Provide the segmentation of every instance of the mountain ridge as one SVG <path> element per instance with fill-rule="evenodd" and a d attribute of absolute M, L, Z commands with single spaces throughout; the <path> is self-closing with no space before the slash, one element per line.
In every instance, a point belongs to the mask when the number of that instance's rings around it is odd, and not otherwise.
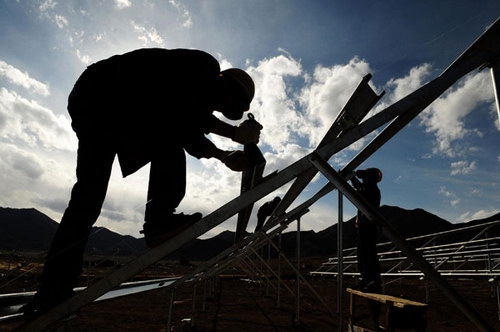
<path fill-rule="evenodd" d="M 0 207 L 0 250 L 13 250 L 21 252 L 38 251 L 46 251 L 59 224 L 34 208 L 17 209 Z M 500 213 L 487 218 L 473 220 L 467 223 L 454 224 L 420 208 L 409 210 L 394 206 L 383 205 L 380 210 L 390 224 L 400 232 L 406 238 L 454 229 L 471 225 L 475 225 L 500 219 Z M 115 255 L 126 256 L 140 253 L 146 249 L 143 239 L 138 239 L 128 235 L 121 235 L 103 227 L 93 227 L 86 250 L 86 254 L 105 255 Z M 173 259 L 196 260 L 205 260 L 210 258 L 229 247 L 233 244 L 234 232 L 225 231 L 209 239 L 197 239 L 168 256 Z M 324 256 L 336 254 L 337 223 L 320 231 L 301 231 L 301 253 L 302 257 L 313 256 Z M 351 218 L 343 223 L 343 240 L 344 248 L 354 247 L 356 243 L 355 218 Z M 296 231 L 282 233 L 282 249 L 286 255 L 293 257 L 296 252 Z M 388 241 L 380 231 L 378 241 L 383 242 Z"/>

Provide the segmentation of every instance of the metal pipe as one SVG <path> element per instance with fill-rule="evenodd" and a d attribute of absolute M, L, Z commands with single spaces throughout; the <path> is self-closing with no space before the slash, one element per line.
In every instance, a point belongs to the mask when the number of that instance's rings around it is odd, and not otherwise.
<path fill-rule="evenodd" d="M 197 284 L 195 284 L 193 285 L 192 302 L 191 319 L 191 327 L 194 327 L 195 325 L 195 320 L 196 302 L 196 288 Z"/>
<path fill-rule="evenodd" d="M 297 219 L 296 247 L 297 245 L 296 252 L 297 267 L 296 276 L 296 288 L 297 286 L 296 295 L 296 306 L 295 325 L 299 325 L 300 323 L 300 275 L 301 277 L 300 270 L 300 226 L 301 218 Z"/>
<path fill-rule="evenodd" d="M 172 315 L 173 310 L 174 296 L 175 288 L 171 288 L 169 292 L 169 307 L 168 312 L 167 327 L 167 331 L 169 332 L 171 331 Z"/>
<path fill-rule="evenodd" d="M 500 124 L 500 58 L 497 58 L 493 63 L 490 70 L 492 78 L 495 97 L 496 103 L 497 113 L 499 121 L 499 126 Z"/>
<path fill-rule="evenodd" d="M 337 254 L 338 264 L 337 268 L 338 272 L 337 279 L 337 301 L 338 323 L 339 325 L 338 330 L 341 331 L 343 330 L 343 241 L 342 243 L 343 237 L 343 195 L 341 191 L 338 191 L 338 206 L 337 241 Z"/>
<path fill-rule="evenodd" d="M 281 286 L 280 288 L 281 282 L 281 256 L 279 253 L 281 252 L 282 240 L 282 233 L 280 233 L 279 236 L 278 241 L 278 245 L 279 247 L 277 251 L 278 253 L 278 276 L 280 283 L 278 284 L 277 299 L 277 308 L 280 308 L 281 294 Z"/>
<path fill-rule="evenodd" d="M 302 281 L 316 297 L 323 305 L 332 315 L 332 316 L 336 316 L 336 313 L 332 310 L 328 304 L 318 293 L 305 278 L 301 275 L 299 270 L 297 270 L 297 268 L 280 250 L 279 254 L 283 257 L 284 262 L 288 264 L 293 271 L 300 277 Z M 270 238 L 265 235 L 263 236 L 266 236 L 268 242 L 275 248 L 277 248 L 276 244 L 273 243 Z"/>
<path fill-rule="evenodd" d="M 280 286 L 279 283 L 283 282 L 282 281 L 280 277 L 272 270 L 271 266 L 268 265 L 260 255 L 258 255 L 256 250 L 252 248 L 251 248 L 254 253 L 256 253 L 257 258 L 258 258 L 262 261 L 264 265 L 278 280 L 278 287 Z M 292 295 L 294 295 L 293 290 L 288 287 L 284 282 L 283 285 Z"/>

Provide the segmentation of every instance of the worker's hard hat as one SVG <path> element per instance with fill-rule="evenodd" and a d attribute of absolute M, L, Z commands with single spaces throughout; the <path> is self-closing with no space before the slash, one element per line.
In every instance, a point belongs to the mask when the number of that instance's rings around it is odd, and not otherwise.
<path fill-rule="evenodd" d="M 236 68 L 232 68 L 224 70 L 220 73 L 220 76 L 235 84 L 242 93 L 248 104 L 252 101 L 255 91 L 255 86 L 253 81 L 251 77 L 243 70 Z"/>
<path fill-rule="evenodd" d="M 380 169 L 376 168 L 366 168 L 368 169 L 360 170 L 356 171 L 356 176 L 364 181 L 372 182 L 377 183 L 381 181 L 383 176 L 383 175 Z"/>

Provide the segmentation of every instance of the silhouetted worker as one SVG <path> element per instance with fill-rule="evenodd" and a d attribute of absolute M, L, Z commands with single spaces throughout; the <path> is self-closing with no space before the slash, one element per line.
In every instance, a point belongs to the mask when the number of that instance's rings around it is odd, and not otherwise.
<path fill-rule="evenodd" d="M 281 197 L 275 197 L 274 199 L 263 204 L 259 209 L 257 213 L 257 224 L 254 232 L 258 232 L 262 228 L 267 217 L 271 216 L 271 215 L 281 201 Z"/>
<path fill-rule="evenodd" d="M 71 296 L 82 270 L 83 254 L 92 226 L 99 216 L 106 193 L 114 159 L 117 155 L 123 177 L 132 174 L 147 164 L 151 162 L 143 231 L 147 246 L 155 246 L 202 218 L 200 212 L 190 215 L 173 213 L 185 195 L 186 177 L 185 151 L 197 158 L 217 158 L 233 171 L 242 171 L 250 168 L 250 162 L 242 151 L 225 151 L 216 147 L 205 135 L 211 133 L 229 138 L 238 143 L 258 142 L 261 128 L 250 121 L 245 121 L 237 127 L 223 122 L 213 115 L 213 111 L 218 111 L 231 120 L 240 120 L 254 97 L 254 83 L 248 74 L 240 69 L 234 68 L 222 71 L 216 59 L 203 51 L 180 49 L 141 49 L 120 55 L 116 55 L 89 66 L 79 78 L 69 96 L 68 110 L 72 120 L 72 126 L 79 140 L 76 174 L 77 181 L 73 188 L 69 205 L 65 211 L 47 256 L 38 291 L 34 299 L 22 310 L 28 314 L 36 314 L 46 310 Z"/>
<path fill-rule="evenodd" d="M 358 269 L 361 276 L 361 280 L 357 288 L 363 291 L 374 292 L 381 292 L 380 264 L 378 259 L 376 247 L 377 231 L 377 225 L 370 220 L 358 209 L 356 221 L 357 233 L 357 249 Z M 367 168 L 369 169 L 355 171 L 356 176 L 351 179 L 353 186 L 364 199 L 373 207 L 378 209 L 380 207 L 381 195 L 380 191 L 377 185 L 382 179 L 382 172 L 376 168 Z M 362 180 L 361 183 L 358 178 Z"/>

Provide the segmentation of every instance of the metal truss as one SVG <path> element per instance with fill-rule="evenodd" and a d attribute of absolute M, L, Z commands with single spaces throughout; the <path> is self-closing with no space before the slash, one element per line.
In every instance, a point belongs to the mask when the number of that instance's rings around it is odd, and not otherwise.
<path fill-rule="evenodd" d="M 489 236 L 500 232 L 500 220 L 492 222 L 445 231 L 406 239 L 434 269 L 442 275 L 451 278 L 485 278 L 489 280 L 500 277 L 500 236 Z M 377 244 L 378 257 L 383 270 L 380 275 L 388 277 L 425 277 L 407 257 L 390 242 Z M 342 271 L 343 275 L 358 276 L 357 267 L 356 248 L 343 249 Z M 339 257 L 333 257 L 309 274 L 316 275 L 339 275 Z M 450 242 L 449 238 L 465 233 L 471 234 L 467 239 L 456 242 Z"/>

